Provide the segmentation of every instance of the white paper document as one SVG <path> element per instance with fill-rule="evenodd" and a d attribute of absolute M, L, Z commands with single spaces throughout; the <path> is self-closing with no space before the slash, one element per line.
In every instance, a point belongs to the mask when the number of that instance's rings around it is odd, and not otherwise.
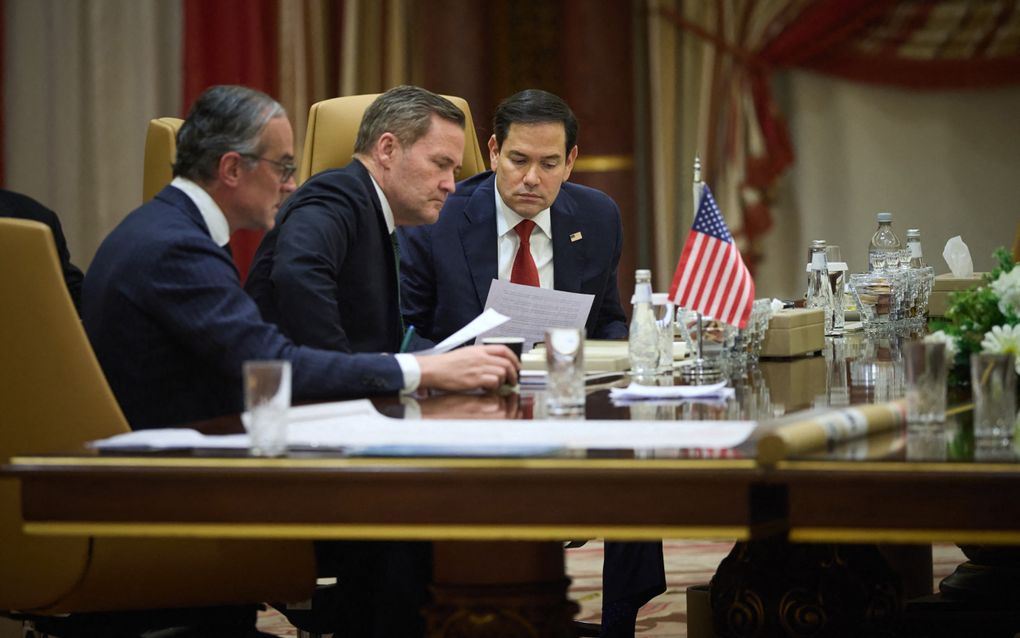
<path fill-rule="evenodd" d="M 509 321 L 481 336 L 488 337 L 521 337 L 525 339 L 524 351 L 530 350 L 534 343 L 543 340 L 546 329 L 553 327 L 569 327 L 584 328 L 594 299 L 594 295 L 567 292 L 516 284 L 503 280 L 493 279 L 485 304 L 485 309 L 493 309 L 510 317 Z"/>
<path fill-rule="evenodd" d="M 292 408 L 287 443 L 291 448 L 342 449 L 351 454 L 382 455 L 511 456 L 546 455 L 569 449 L 650 449 L 700 448 L 727 449 L 743 443 L 755 428 L 755 421 L 646 421 L 602 420 L 563 421 L 551 420 L 435 420 L 413 421 L 389 418 L 378 413 L 367 400 Z M 132 432 L 93 443 L 99 449 L 185 449 L 189 448 L 242 449 L 248 447 L 248 437 L 244 435 L 211 436 L 187 429 L 163 429 Z"/>
<path fill-rule="evenodd" d="M 510 321 L 510 317 L 497 311 L 496 309 L 487 308 L 480 315 L 431 349 L 414 354 L 436 354 L 446 352 L 455 348 Z"/>
<path fill-rule="evenodd" d="M 733 395 L 734 389 L 725 387 L 727 382 L 723 381 L 715 384 L 701 385 L 657 386 L 642 385 L 632 382 L 627 388 L 610 388 L 610 397 L 615 400 L 654 399 L 692 399 L 696 398 L 711 399 L 724 399 Z"/>

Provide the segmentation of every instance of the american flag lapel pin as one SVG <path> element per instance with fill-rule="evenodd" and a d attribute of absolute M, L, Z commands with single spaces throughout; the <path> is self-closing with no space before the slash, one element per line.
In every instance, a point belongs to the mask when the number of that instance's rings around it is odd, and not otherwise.
<path fill-rule="evenodd" d="M 582 233 L 579 231 L 570 235 L 570 242 L 574 242 L 578 241 L 582 239 Z"/>

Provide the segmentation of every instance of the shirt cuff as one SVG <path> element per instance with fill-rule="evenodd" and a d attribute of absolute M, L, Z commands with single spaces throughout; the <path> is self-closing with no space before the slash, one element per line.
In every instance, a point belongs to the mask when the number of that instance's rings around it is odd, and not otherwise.
<path fill-rule="evenodd" d="M 402 371 L 404 382 L 403 393 L 414 393 L 418 388 L 421 381 L 421 372 L 420 367 L 415 356 L 411 354 L 403 353 L 394 355 Z"/>

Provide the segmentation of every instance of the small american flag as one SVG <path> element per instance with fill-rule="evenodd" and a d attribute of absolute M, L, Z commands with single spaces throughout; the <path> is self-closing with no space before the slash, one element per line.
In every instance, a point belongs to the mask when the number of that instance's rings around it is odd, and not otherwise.
<path fill-rule="evenodd" d="M 746 267 L 709 189 L 705 185 L 693 226 L 683 249 L 670 290 L 670 298 L 677 305 L 744 329 L 749 318 L 755 294 L 754 282 Z"/>

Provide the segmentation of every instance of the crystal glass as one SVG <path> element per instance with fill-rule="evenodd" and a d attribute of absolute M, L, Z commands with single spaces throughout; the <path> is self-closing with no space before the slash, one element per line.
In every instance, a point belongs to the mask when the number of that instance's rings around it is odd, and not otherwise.
<path fill-rule="evenodd" d="M 547 369 L 547 402 L 548 414 L 556 416 L 583 413 L 585 404 L 584 365 L 584 348 L 585 330 L 578 328 L 554 328 L 546 331 L 545 338 Z"/>
<path fill-rule="evenodd" d="M 658 331 L 659 343 L 659 355 L 657 373 L 672 375 L 674 369 L 673 344 L 674 328 L 674 305 L 668 301 L 668 293 L 654 293 L 653 298 L 652 309 Z"/>
<path fill-rule="evenodd" d="M 946 407 L 947 375 L 949 365 L 944 342 L 931 342 L 915 341 L 907 344 L 904 349 L 905 376 L 908 424 L 928 424 L 944 422 Z"/>
<path fill-rule="evenodd" d="M 833 335 L 842 335 L 845 331 L 845 306 L 844 299 L 846 275 L 848 271 L 847 265 L 842 259 L 839 245 L 826 245 L 826 255 L 828 278 L 831 293 L 832 307 L 832 323 L 831 330 L 826 334 Z"/>
<path fill-rule="evenodd" d="M 902 289 L 895 278 L 887 270 L 868 273 L 855 273 L 850 275 L 850 287 L 856 303 L 864 329 L 868 334 L 891 333 L 895 327 L 895 319 L 898 315 Z"/>
<path fill-rule="evenodd" d="M 289 361 L 281 360 L 254 360 L 243 363 L 243 371 L 245 406 L 247 413 L 244 421 L 250 437 L 252 454 L 258 456 L 280 456 L 286 451 L 287 441 L 287 413 L 291 403 L 291 365 Z"/>
<path fill-rule="evenodd" d="M 974 405 L 974 439 L 992 439 L 1006 443 L 1013 439 L 1016 417 L 1016 395 L 1017 381 L 1012 354 L 973 353 L 971 357 L 971 376 Z"/>

